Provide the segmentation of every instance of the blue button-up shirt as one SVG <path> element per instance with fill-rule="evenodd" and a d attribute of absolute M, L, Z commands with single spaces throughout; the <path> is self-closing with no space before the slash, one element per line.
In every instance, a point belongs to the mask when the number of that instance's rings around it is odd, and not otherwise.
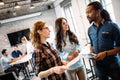
<path fill-rule="evenodd" d="M 106 50 L 110 50 L 116 48 L 114 47 L 119 47 L 120 45 L 120 30 L 117 24 L 114 23 L 110 21 L 105 21 L 98 26 L 100 27 L 96 27 L 94 24 L 89 28 L 88 33 L 90 39 L 91 47 L 92 45 L 94 49 L 94 53 L 98 54 L 98 53 Z M 106 57 L 102 60 L 96 61 L 96 65 L 104 65 L 104 67 L 107 66 L 109 66 L 113 63 L 117 64 L 114 66 L 118 66 L 119 63 L 120 65 L 119 61 L 120 63 L 120 60 L 117 54 L 113 54 L 115 55 L 111 55 Z"/>
<path fill-rule="evenodd" d="M 22 52 L 19 50 L 15 51 L 14 50 L 11 54 L 13 58 L 21 57 L 19 56 L 22 55 Z"/>
<path fill-rule="evenodd" d="M 98 28 L 93 24 L 90 28 L 89 27 L 88 33 L 90 40 L 91 46 L 93 46 L 94 50 L 94 51 L 96 54 L 103 51 L 113 49 L 115 47 L 120 46 L 120 30 L 118 26 L 118 25 L 115 24 L 115 23 L 108 21 L 104 21 L 104 22 L 100 24 Z"/>

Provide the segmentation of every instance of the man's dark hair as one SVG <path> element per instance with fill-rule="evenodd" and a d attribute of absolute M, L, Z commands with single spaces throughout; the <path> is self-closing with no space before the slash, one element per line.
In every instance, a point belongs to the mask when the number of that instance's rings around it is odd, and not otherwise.
<path fill-rule="evenodd" d="M 103 7 L 101 3 L 97 1 L 95 1 L 90 3 L 89 2 L 88 6 L 93 6 L 95 10 L 103 10 Z"/>
<path fill-rule="evenodd" d="M 4 54 L 7 49 L 3 49 L 2 52 L 3 56 Z"/>
<path fill-rule="evenodd" d="M 89 2 L 88 6 L 94 6 L 92 7 L 96 10 L 100 10 L 102 12 L 100 14 L 102 18 L 106 21 L 111 21 L 111 20 L 110 16 L 107 10 L 103 9 L 103 7 L 101 3 L 97 1 L 95 1 L 90 3 Z"/>
<path fill-rule="evenodd" d="M 12 46 L 14 47 L 18 47 L 18 45 L 16 44 L 14 45 Z"/>

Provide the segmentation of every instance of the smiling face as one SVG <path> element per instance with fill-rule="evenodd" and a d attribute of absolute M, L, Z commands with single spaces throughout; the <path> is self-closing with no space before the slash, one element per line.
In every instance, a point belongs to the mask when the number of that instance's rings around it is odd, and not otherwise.
<path fill-rule="evenodd" d="M 69 27 L 67 21 L 64 19 L 62 19 L 62 27 L 63 33 L 65 30 L 65 32 L 69 30 Z"/>
<path fill-rule="evenodd" d="M 27 39 L 24 35 L 21 39 L 21 41 L 24 45 L 25 44 L 27 43 Z"/>
<path fill-rule="evenodd" d="M 50 31 L 46 24 L 42 27 L 42 29 L 37 32 L 40 34 L 41 38 L 45 38 L 46 39 L 50 37 Z"/>
<path fill-rule="evenodd" d="M 17 45 L 14 45 L 13 48 L 14 51 L 17 51 L 18 49 Z"/>
<path fill-rule="evenodd" d="M 93 6 L 91 5 L 92 6 L 87 6 L 86 10 L 86 14 L 87 18 L 91 24 L 92 21 L 96 21 L 99 16 L 100 13 L 99 10 L 95 10 Z"/>
<path fill-rule="evenodd" d="M 4 56 L 8 56 L 9 54 L 7 50 L 4 52 Z"/>

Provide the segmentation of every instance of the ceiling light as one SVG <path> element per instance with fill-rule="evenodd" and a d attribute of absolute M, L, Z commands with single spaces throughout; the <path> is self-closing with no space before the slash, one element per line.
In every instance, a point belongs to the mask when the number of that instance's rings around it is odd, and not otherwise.
<path fill-rule="evenodd" d="M 31 4 L 30 6 L 30 10 L 31 9 L 35 8 L 33 4 Z"/>
<path fill-rule="evenodd" d="M 52 0 L 50 1 L 54 1 L 56 0 Z"/>
<path fill-rule="evenodd" d="M 0 0 L 0 5 L 4 5 L 4 4 L 3 0 Z"/>
<path fill-rule="evenodd" d="M 15 3 L 15 7 L 13 8 L 19 9 L 17 8 L 21 8 L 20 7 L 16 1 Z"/>

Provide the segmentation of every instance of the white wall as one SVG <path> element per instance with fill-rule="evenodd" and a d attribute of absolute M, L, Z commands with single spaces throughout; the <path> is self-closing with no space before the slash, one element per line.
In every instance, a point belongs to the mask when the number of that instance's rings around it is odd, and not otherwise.
<path fill-rule="evenodd" d="M 53 27 L 54 27 L 54 23 L 56 18 L 56 15 L 54 9 L 50 10 L 47 10 L 49 11 L 42 12 L 42 14 L 38 16 L 26 19 L 24 19 L 16 21 L 3 24 L 0 26 L 0 57 L 1 55 L 2 48 L 3 50 L 4 48 L 8 49 L 9 52 L 13 51 L 12 50 L 8 39 L 7 34 L 10 33 L 22 30 L 28 28 L 32 29 L 30 28 L 32 28 L 34 23 L 37 21 L 41 20 L 47 23 L 48 26 Z M 21 45 L 19 45 L 19 50 L 21 47 Z M 53 33 L 53 31 L 51 31 L 52 35 Z M 53 28 L 49 28 L 52 29 L 53 30 Z"/>
<path fill-rule="evenodd" d="M 116 21 L 120 27 L 120 0 L 112 0 L 113 7 L 115 16 Z"/>

